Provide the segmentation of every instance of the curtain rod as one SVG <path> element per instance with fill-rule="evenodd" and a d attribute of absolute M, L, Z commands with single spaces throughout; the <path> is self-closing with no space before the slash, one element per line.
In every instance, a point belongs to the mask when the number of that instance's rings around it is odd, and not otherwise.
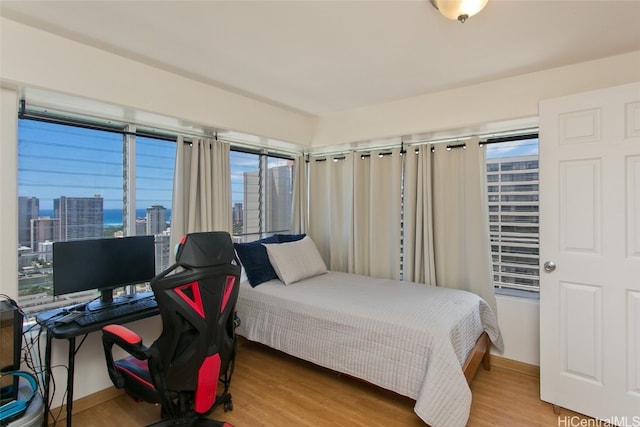
<path fill-rule="evenodd" d="M 506 142 L 521 140 L 526 139 L 534 139 L 539 137 L 539 133 L 537 132 L 533 132 L 525 134 L 514 135 L 499 137 L 488 138 L 483 144 L 490 144 Z"/>
<path fill-rule="evenodd" d="M 527 139 L 532 138 L 538 138 L 538 129 L 529 127 L 510 131 L 498 132 L 476 135 L 469 135 L 411 142 L 405 142 L 401 140 L 400 144 L 387 145 L 382 145 L 375 147 L 347 150 L 342 150 L 333 152 L 317 153 L 309 153 L 309 157 L 325 157 L 338 156 L 350 153 L 362 153 L 366 156 L 375 151 L 382 151 L 396 148 L 400 148 L 403 153 L 406 147 L 433 144 L 450 143 L 447 148 L 456 148 L 463 147 L 466 143 L 456 144 L 455 143 L 475 138 L 480 139 L 479 144 L 483 145 Z"/>
<path fill-rule="evenodd" d="M 479 141 L 479 146 L 489 145 L 499 143 L 518 141 L 529 139 L 534 139 L 539 137 L 539 133 L 530 133 L 526 134 L 523 134 L 500 137 L 490 138 L 484 141 Z M 448 144 L 446 148 L 449 150 L 457 148 L 466 148 L 466 143 L 461 144 Z"/>
<path fill-rule="evenodd" d="M 538 137 L 538 128 L 532 127 L 526 127 L 528 128 L 523 128 L 500 132 L 495 132 L 480 134 L 471 134 L 452 137 L 446 137 L 421 141 L 408 142 L 407 145 L 414 146 L 414 145 L 433 144 L 449 142 L 453 143 L 467 140 L 473 138 L 478 138 L 480 143 L 489 144 L 496 142 L 506 142 L 511 140 L 526 139 L 529 137 Z"/>

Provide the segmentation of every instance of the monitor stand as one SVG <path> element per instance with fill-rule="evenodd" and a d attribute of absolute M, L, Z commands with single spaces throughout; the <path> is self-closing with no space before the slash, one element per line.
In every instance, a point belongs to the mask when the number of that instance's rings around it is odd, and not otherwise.
<path fill-rule="evenodd" d="M 143 299 L 154 296 L 152 291 L 138 292 L 137 293 L 135 285 L 127 285 L 126 287 L 125 294 L 114 298 L 113 294 L 116 289 L 104 289 L 100 290 L 101 297 L 97 300 L 87 303 L 85 307 L 85 311 L 99 311 L 105 309 L 112 308 L 116 306 L 131 303 L 139 299 Z"/>
<path fill-rule="evenodd" d="M 130 300 L 130 298 L 124 297 L 118 297 L 114 298 L 113 293 L 115 289 L 103 289 L 99 291 L 101 295 L 99 300 L 92 301 L 87 303 L 86 310 L 89 311 L 98 311 L 120 305 L 128 303 Z"/>

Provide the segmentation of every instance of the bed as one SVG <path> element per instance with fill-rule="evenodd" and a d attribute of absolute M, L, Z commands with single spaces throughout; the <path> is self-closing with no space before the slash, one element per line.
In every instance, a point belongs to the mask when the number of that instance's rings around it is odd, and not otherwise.
<path fill-rule="evenodd" d="M 472 293 L 415 283 L 384 279 L 326 270 L 309 274 L 308 254 L 295 245 L 295 250 L 284 254 L 285 258 L 269 257 L 279 278 L 265 281 L 254 287 L 247 281 L 242 281 L 236 308 L 241 323 L 237 330 L 238 335 L 316 364 L 366 381 L 416 400 L 414 411 L 426 423 L 433 427 L 448 427 L 465 426 L 469 416 L 472 395 L 467 383 L 483 357 L 486 364 L 489 351 L 489 340 L 501 350 L 503 344 L 495 316 L 485 301 Z M 283 272 L 281 262 L 296 266 L 301 271 L 293 281 Z M 271 248 L 281 250 L 284 245 L 264 244 L 264 248 Z"/>

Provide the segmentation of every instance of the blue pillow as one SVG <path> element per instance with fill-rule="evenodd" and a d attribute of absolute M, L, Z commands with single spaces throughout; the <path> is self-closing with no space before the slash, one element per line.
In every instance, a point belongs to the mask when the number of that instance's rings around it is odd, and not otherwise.
<path fill-rule="evenodd" d="M 304 234 L 276 234 L 277 240 L 278 238 L 278 243 L 284 243 L 296 241 L 303 239 L 306 235 L 306 234 L 302 233 Z M 269 242 L 264 242 L 267 243 Z"/>
<path fill-rule="evenodd" d="M 248 243 L 235 243 L 234 246 L 251 286 L 254 287 L 264 282 L 278 278 L 276 273 L 269 260 L 266 249 L 261 243 L 278 243 L 278 238 L 274 235 L 260 240 Z"/>

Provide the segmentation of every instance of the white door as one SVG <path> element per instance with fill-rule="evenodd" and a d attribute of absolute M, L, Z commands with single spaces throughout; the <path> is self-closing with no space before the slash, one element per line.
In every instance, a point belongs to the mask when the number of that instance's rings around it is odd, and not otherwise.
<path fill-rule="evenodd" d="M 541 399 L 616 425 L 640 425 L 640 83 L 637 83 L 540 102 L 540 327 Z M 555 263 L 555 271 L 545 271 L 544 263 Z"/>

